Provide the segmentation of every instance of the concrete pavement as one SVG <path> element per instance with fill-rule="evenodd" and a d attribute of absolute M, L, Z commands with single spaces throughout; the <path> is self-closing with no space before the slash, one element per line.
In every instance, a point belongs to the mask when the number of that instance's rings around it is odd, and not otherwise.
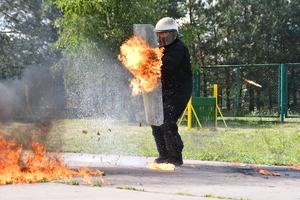
<path fill-rule="evenodd" d="M 260 200 L 300 200 L 300 170 L 295 169 L 288 166 L 279 167 L 275 166 L 251 165 L 239 166 L 233 163 L 214 162 L 191 160 L 184 160 L 184 164 L 173 171 L 161 171 L 148 169 L 147 166 L 154 158 L 127 156 L 72 153 L 65 153 L 62 157 L 65 163 L 74 168 L 85 165 L 92 169 L 98 169 L 105 172 L 106 176 L 103 177 L 105 182 L 101 187 L 91 187 L 91 185 L 84 185 L 81 177 L 74 177 L 74 180 L 81 182 L 78 186 L 55 183 L 55 181 L 48 183 L 39 183 L 24 185 L 8 185 L 0 186 L 0 200 L 34 200 L 73 199 L 71 200 L 88 199 L 136 199 L 151 200 L 155 199 L 172 200 L 198 199 L 202 200 L 226 198 Z M 264 175 L 253 170 L 255 166 L 273 173 L 279 173 L 281 176 Z M 93 177 L 95 182 L 100 177 Z M 213 198 L 208 198 L 204 196 L 210 196 Z"/>

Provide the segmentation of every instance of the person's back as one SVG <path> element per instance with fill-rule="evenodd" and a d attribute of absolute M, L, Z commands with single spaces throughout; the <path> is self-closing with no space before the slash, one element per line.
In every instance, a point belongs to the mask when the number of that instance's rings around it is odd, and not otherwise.
<path fill-rule="evenodd" d="M 162 73 L 162 77 L 163 89 L 173 88 L 177 87 L 181 87 L 192 82 L 192 74 L 190 62 L 190 55 L 187 47 L 181 40 L 177 39 L 174 42 L 167 46 L 165 46 L 164 55 L 162 59 L 163 60 Z"/>

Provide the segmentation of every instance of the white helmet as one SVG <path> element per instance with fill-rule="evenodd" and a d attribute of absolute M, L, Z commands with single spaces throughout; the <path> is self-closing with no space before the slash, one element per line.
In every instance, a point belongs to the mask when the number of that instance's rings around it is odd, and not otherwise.
<path fill-rule="evenodd" d="M 175 20 L 169 17 L 167 17 L 160 19 L 157 23 L 155 28 L 154 31 L 158 33 L 159 43 L 162 46 L 166 46 L 172 43 L 177 38 L 183 37 L 183 35 L 179 33 L 178 32 L 178 25 Z M 167 35 L 163 35 L 159 33 L 168 33 Z"/>

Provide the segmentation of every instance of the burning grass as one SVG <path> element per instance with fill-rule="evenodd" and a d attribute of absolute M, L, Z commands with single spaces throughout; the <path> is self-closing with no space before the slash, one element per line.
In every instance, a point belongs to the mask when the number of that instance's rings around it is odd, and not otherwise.
<path fill-rule="evenodd" d="M 276 176 L 280 176 L 280 173 L 273 173 L 266 171 L 268 170 L 261 169 L 257 167 L 256 168 L 255 166 L 254 171 L 256 171 L 261 174 L 269 175 Z"/>
<path fill-rule="evenodd" d="M 3 133 L 0 136 L 0 185 L 3 185 L 13 183 L 32 183 L 60 179 L 71 180 L 73 176 L 84 176 L 84 182 L 89 184 L 92 177 L 92 175 L 98 175 L 102 178 L 103 171 L 95 170 L 91 170 L 85 167 L 81 168 L 78 168 L 78 171 L 71 170 L 67 165 L 63 164 L 63 162 L 60 158 L 58 153 L 46 153 L 46 146 L 34 141 L 31 143 L 33 151 L 24 151 L 21 144 L 17 143 L 15 140 L 7 141 L 3 138 Z"/>

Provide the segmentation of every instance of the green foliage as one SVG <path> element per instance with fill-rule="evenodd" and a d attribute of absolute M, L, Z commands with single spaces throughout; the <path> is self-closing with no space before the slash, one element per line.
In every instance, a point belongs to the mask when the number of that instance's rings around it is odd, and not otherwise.
<path fill-rule="evenodd" d="M 102 108 L 112 108 L 114 103 L 118 108 L 129 106 L 122 102 L 116 102 L 116 99 L 122 99 L 132 105 L 130 94 L 124 88 L 128 89 L 128 79 L 132 77 L 120 64 L 117 58 L 120 45 L 133 34 L 133 24 L 155 24 L 161 17 L 170 16 L 176 19 L 180 25 L 179 31 L 185 35 L 182 40 L 188 45 L 191 55 L 193 70 L 198 71 L 198 66 L 204 66 L 222 64 L 228 65 L 239 64 L 300 62 L 300 30 L 299 26 L 300 16 L 300 4 L 298 0 L 275 0 L 271 2 L 260 0 L 197 1 L 169 0 L 139 0 L 131 1 L 111 0 L 107 1 L 97 0 L 92 1 L 76 0 L 29 0 L 25 2 L 20 0 L 5 0 L 0 5 L 0 14 L 2 25 L 0 32 L 0 73 L 3 78 L 10 77 L 22 78 L 22 69 L 26 66 L 51 67 L 55 71 L 63 72 L 66 95 L 67 106 L 71 109 L 82 106 L 97 108 L 79 116 L 91 116 L 95 113 L 100 113 Z M 218 72 L 227 74 L 224 85 L 228 88 L 229 80 L 233 78 L 227 70 Z M 205 74 L 203 80 L 206 85 L 209 81 Z M 260 74 L 256 69 L 248 74 Z M 96 95 L 92 93 L 96 90 L 100 92 Z M 113 85 L 112 88 L 106 89 L 108 85 Z M 294 96 L 296 100 L 296 92 Z"/>
<path fill-rule="evenodd" d="M 299 4 L 298 0 L 284 1 L 279 0 L 268 2 L 261 0 L 257 1 L 245 0 L 238 1 L 230 0 L 228 1 L 193 1 L 186 5 L 186 9 L 190 11 L 190 25 L 197 27 L 203 27 L 204 33 L 199 34 L 188 31 L 192 41 L 190 47 L 193 57 L 199 65 L 235 64 L 272 63 L 286 63 L 299 61 L 299 42 L 300 40 L 299 27 L 295 21 L 299 21 Z"/>
<path fill-rule="evenodd" d="M 223 196 L 219 196 L 211 194 L 207 194 L 203 195 L 203 197 L 212 198 L 222 199 L 226 199 L 241 200 L 249 200 L 251 199 L 239 198 L 227 197 Z"/>
<path fill-rule="evenodd" d="M 137 189 L 133 187 L 124 187 L 118 186 L 117 189 L 124 189 L 128 190 L 141 191 L 145 192 L 145 190 L 143 189 Z"/>
<path fill-rule="evenodd" d="M 118 0 L 104 1 L 99 0 L 97 1 L 80 1 L 65 0 L 61 1 L 54 1 L 54 4 L 64 13 L 63 17 L 57 20 L 56 23 L 61 31 L 61 38 L 57 44 L 60 47 L 64 47 L 77 50 L 81 43 L 89 43 L 91 40 L 101 47 L 111 48 L 114 54 L 121 43 L 132 35 L 133 24 L 154 23 L 158 18 L 164 14 L 164 12 L 159 13 L 155 13 L 155 1 L 137 0 L 139 1 L 126 1 L 126 2 Z"/>
<path fill-rule="evenodd" d="M 178 195 L 187 196 L 195 196 L 193 195 L 188 193 L 182 192 L 176 192 L 178 193 L 174 193 L 174 195 Z"/>
<path fill-rule="evenodd" d="M 51 181 L 47 180 L 42 180 L 37 182 L 44 183 L 49 183 Z"/>
<path fill-rule="evenodd" d="M 66 184 L 68 182 L 62 181 L 55 181 L 54 183 Z"/>
<path fill-rule="evenodd" d="M 80 185 L 78 181 L 55 181 L 54 183 L 64 184 L 71 185 Z"/>
<path fill-rule="evenodd" d="M 79 185 L 79 182 L 77 181 L 71 181 L 66 183 L 69 185 Z"/>
<path fill-rule="evenodd" d="M 153 0 L 149 1 L 144 0 L 128 1 L 113 0 L 107 1 L 60 0 L 51 2 L 64 14 L 53 23 L 60 30 L 60 38 L 53 48 L 63 49 L 63 58 L 51 69 L 55 70 L 62 69 L 64 73 L 64 84 L 66 88 L 67 99 L 69 108 L 84 108 L 82 112 L 76 116 L 92 116 L 95 114 L 113 112 L 117 114 L 118 111 L 111 110 L 124 108 L 124 101 L 129 102 L 131 105 L 128 79 L 132 77 L 130 73 L 121 65 L 118 59 L 119 49 L 122 43 L 133 35 L 133 24 L 154 24 L 163 16 L 167 13 L 174 13 L 177 17 L 181 16 L 179 11 L 177 12 L 178 3 L 173 1 L 166 0 L 160 1 Z M 162 4 L 166 6 L 158 6 Z"/>
<path fill-rule="evenodd" d="M 96 182 L 95 182 L 90 186 L 95 187 L 102 187 L 102 182 L 98 181 Z"/>
<path fill-rule="evenodd" d="M 45 12 L 43 8 L 41 0 L 30 0 L 25 3 L 21 1 L 6 0 L 0 4 L 1 31 L 0 29 L 0 68 L 2 71 L 1 77 L 8 78 L 14 77 L 21 78 L 22 70 L 25 66 L 31 65 L 49 67 L 55 63 L 61 54 L 58 52 L 50 52 L 50 45 L 54 43 L 58 38 L 57 29 L 53 27 L 51 23 L 60 13 L 53 8 L 51 13 Z"/>
<path fill-rule="evenodd" d="M 2 24 L 3 28 L 0 32 L 1 54 L 0 59 L 1 67 L 6 69 L 7 76 L 18 73 L 15 69 L 27 65 L 45 63 L 49 66 L 53 65 L 60 56 L 59 52 L 50 52 L 50 47 L 56 42 L 55 48 L 65 49 L 64 56 L 76 57 L 82 53 L 82 48 L 105 49 L 108 55 L 116 59 L 120 44 L 132 35 L 132 24 L 155 24 L 161 17 L 170 16 L 176 19 L 180 19 L 180 30 L 186 37 L 182 39 L 189 45 L 193 63 L 200 65 L 233 64 L 264 63 L 278 63 L 299 62 L 300 42 L 299 26 L 300 6 L 298 0 L 277 0 L 270 2 L 261 0 L 255 1 L 250 0 L 206 1 L 188 1 L 154 0 L 148 1 L 144 0 L 128 1 L 114 0 L 106 1 L 98 0 L 92 1 L 76 0 L 31 0 L 24 3 L 20 1 L 6 0 L 0 6 L 0 15 L 3 19 Z M 65 61 L 61 66 L 69 67 L 73 64 L 67 65 Z"/>

